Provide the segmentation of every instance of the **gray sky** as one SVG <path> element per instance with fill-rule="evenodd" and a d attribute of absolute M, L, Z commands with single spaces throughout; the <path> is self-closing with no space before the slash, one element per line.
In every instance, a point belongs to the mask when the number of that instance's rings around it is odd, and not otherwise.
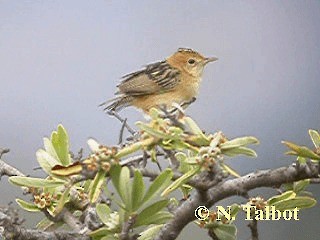
<path fill-rule="evenodd" d="M 5 158 L 7 162 L 32 175 L 38 174 L 31 169 L 37 166 L 35 151 L 42 146 L 42 138 L 50 133 L 61 122 L 70 134 L 72 150 L 76 152 L 80 147 L 85 147 L 87 138 L 93 137 L 106 144 L 116 143 L 120 126 L 118 122 L 104 114 L 96 105 L 111 97 L 122 75 L 139 69 L 145 64 L 163 59 L 180 47 L 190 47 L 207 56 L 217 56 L 220 60 L 206 67 L 198 100 L 186 111 L 207 132 L 221 130 L 231 138 L 243 135 L 255 135 L 262 143 L 257 147 L 258 159 L 239 158 L 227 161 L 242 174 L 257 169 L 281 166 L 289 163 L 295 158 L 283 156 L 285 149 L 279 142 L 284 139 L 311 146 L 307 131 L 310 127 L 319 130 L 320 90 L 320 26 L 320 1 L 313 0 L 263 1 L 89 1 L 12 1 L 0 1 L 0 103 L 0 147 L 8 147 L 12 151 Z M 262 223 L 261 239 L 278 239 L 280 235 L 290 239 L 300 239 L 308 231 L 308 239 L 319 239 L 316 225 L 320 218 L 320 211 L 318 207 L 302 212 L 300 222 Z M 0 203 L 5 204 L 17 196 L 20 189 L 9 187 L 4 178 L 0 186 L 2 194 Z M 121 111 L 122 116 L 128 117 L 131 124 L 142 118 L 141 114 L 133 109 Z M 239 239 L 247 239 L 248 230 L 243 226 L 239 230 Z M 189 230 L 182 234 L 181 239 L 193 239 Z M 192 228 L 197 236 L 207 236 L 203 231 Z M 320 198 L 319 189 L 313 186 L 316 197 Z"/>

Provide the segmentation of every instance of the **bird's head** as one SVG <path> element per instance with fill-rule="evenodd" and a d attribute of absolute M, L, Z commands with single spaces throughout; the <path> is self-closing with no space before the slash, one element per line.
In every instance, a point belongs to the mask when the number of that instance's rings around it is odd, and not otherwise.
<path fill-rule="evenodd" d="M 210 57 L 210 58 L 202 56 L 202 55 L 195 51 L 191 49 L 185 48 L 179 48 L 177 52 L 176 52 L 168 58 L 167 57 L 167 62 L 171 65 L 182 71 L 184 71 L 188 74 L 194 77 L 201 77 L 204 68 L 207 63 L 212 62 L 218 60 L 218 58 L 214 57 Z"/>

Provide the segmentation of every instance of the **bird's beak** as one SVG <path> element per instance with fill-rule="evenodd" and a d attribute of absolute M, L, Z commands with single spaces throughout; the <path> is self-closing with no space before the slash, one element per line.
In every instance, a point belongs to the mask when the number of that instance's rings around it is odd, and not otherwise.
<path fill-rule="evenodd" d="M 216 57 L 209 57 L 211 58 L 206 58 L 205 60 L 205 64 L 207 64 L 207 63 L 216 61 L 219 59 Z"/>

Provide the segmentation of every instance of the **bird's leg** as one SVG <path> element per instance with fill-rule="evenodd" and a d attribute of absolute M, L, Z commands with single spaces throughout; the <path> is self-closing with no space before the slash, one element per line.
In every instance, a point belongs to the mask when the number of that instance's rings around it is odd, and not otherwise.
<path fill-rule="evenodd" d="M 184 102 L 181 104 L 181 107 L 184 108 L 188 107 L 190 105 L 194 102 L 196 101 L 196 97 L 193 97 L 190 101 Z"/>

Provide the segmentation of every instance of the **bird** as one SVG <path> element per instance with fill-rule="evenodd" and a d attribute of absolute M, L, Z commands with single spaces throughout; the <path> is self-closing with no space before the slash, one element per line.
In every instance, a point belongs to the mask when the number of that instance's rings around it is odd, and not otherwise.
<path fill-rule="evenodd" d="M 126 75 L 122 77 L 122 80 L 118 86 L 118 91 L 114 94 L 118 96 L 101 104 L 106 112 L 118 112 L 122 109 L 129 106 L 133 106 L 148 114 L 151 108 L 156 108 L 165 107 L 168 109 L 172 108 L 175 104 L 181 105 L 194 101 L 198 95 L 200 83 L 204 68 L 209 63 L 219 59 L 216 57 L 205 57 L 196 51 L 189 48 L 179 48 L 176 52 L 164 60 L 146 65 L 143 69 Z"/>

